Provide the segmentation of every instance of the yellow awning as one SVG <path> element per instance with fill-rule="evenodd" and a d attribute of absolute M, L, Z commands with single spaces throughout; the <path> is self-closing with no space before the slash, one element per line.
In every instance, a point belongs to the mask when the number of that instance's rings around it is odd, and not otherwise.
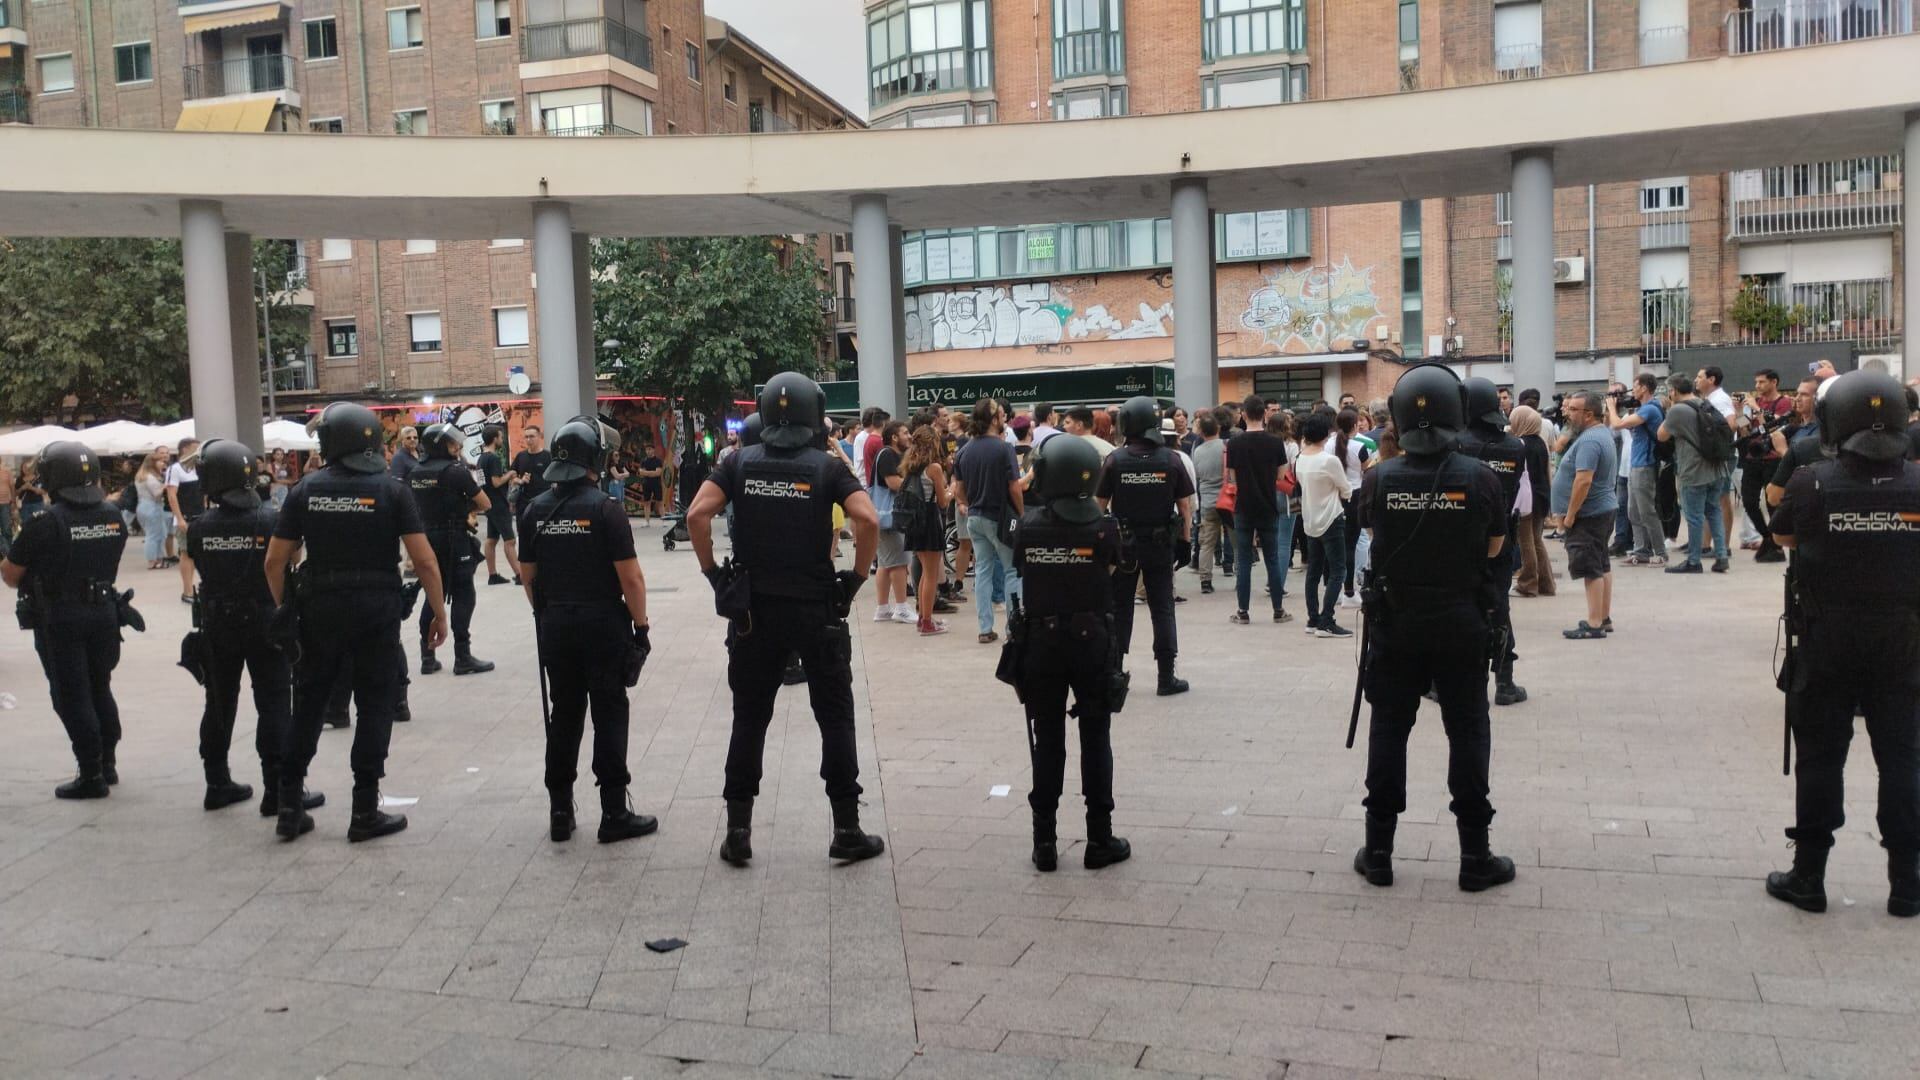
<path fill-rule="evenodd" d="M 184 32 L 190 34 L 277 21 L 281 18 L 283 5 L 278 0 L 274 2 L 204 14 L 187 15 L 183 21 Z"/>
<path fill-rule="evenodd" d="M 243 132 L 265 132 L 277 102 L 270 96 L 239 101 L 198 104 L 190 103 L 184 107 L 176 125 L 176 130 L 190 131 Z"/>

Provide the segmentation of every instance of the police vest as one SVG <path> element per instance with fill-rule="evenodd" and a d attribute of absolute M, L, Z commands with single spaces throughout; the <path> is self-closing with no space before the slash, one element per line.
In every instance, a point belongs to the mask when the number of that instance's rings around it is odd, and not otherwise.
<path fill-rule="evenodd" d="M 1502 433 L 1489 436 L 1482 432 L 1470 429 L 1459 436 L 1458 447 L 1460 452 L 1476 458 L 1491 469 L 1500 483 L 1504 498 L 1503 512 L 1511 516 L 1516 502 L 1526 457 L 1525 446 L 1518 438 Z"/>
<path fill-rule="evenodd" d="M 427 533 L 465 528 L 467 514 L 471 506 L 471 497 L 448 482 L 452 470 L 465 470 L 464 464 L 454 459 L 430 459 L 409 472 L 407 479 Z"/>
<path fill-rule="evenodd" d="M 613 563 L 606 511 L 611 498 L 593 486 L 581 481 L 552 487 L 531 501 L 522 522 L 537 551 L 535 591 L 541 605 L 623 606 L 623 591 Z M 628 528 L 622 511 L 619 527 Z"/>
<path fill-rule="evenodd" d="M 78 506 L 56 499 L 44 516 L 50 518 L 56 531 L 64 534 L 48 544 L 45 560 L 32 567 L 35 592 L 46 602 L 86 603 L 103 599 L 98 587 L 114 583 L 126 540 L 125 525 L 118 508 L 108 501 L 92 506 Z"/>
<path fill-rule="evenodd" d="M 1120 522 L 1131 527 L 1146 528 L 1167 526 L 1175 512 L 1175 489 L 1171 471 L 1184 467 L 1170 451 L 1161 446 L 1145 452 L 1130 445 L 1116 450 L 1109 457 L 1109 466 L 1114 472 L 1110 511 Z"/>
<path fill-rule="evenodd" d="M 1827 609 L 1920 609 L 1920 465 L 1903 462 L 1900 472 L 1890 477 L 1876 477 L 1847 468 L 1845 462 L 1827 461 L 1812 465 L 1815 495 L 1807 506 L 1797 509 L 1794 523 L 1797 546 L 1796 573 L 1799 590 L 1816 620 Z"/>
<path fill-rule="evenodd" d="M 1116 540 L 1113 536 L 1113 524 L 1107 519 L 1084 525 L 1065 522 L 1044 506 L 1029 511 L 1022 517 L 1017 535 L 1017 569 L 1021 580 L 1023 609 L 1027 615 L 1037 617 L 1069 615 L 1084 612 L 1110 612 L 1112 601 L 1111 573 Z"/>
<path fill-rule="evenodd" d="M 1497 510 L 1475 483 L 1484 465 L 1451 452 L 1439 461 L 1403 456 L 1376 466 L 1370 518 L 1374 532 L 1371 559 L 1375 574 L 1397 586 L 1468 593 L 1480 586 L 1485 573 L 1488 539 Z"/>
<path fill-rule="evenodd" d="M 393 584 L 398 587 L 399 500 L 408 497 L 404 483 L 384 474 L 367 475 L 332 466 L 305 478 L 300 485 L 305 489 L 304 542 L 307 552 L 306 569 L 315 574 L 347 572 L 373 572 L 393 575 Z"/>
<path fill-rule="evenodd" d="M 216 504 L 189 527 L 189 545 L 201 583 L 200 594 L 207 607 L 204 613 L 235 607 L 271 606 L 273 602 L 264 570 L 265 555 L 275 523 L 275 514 L 270 508 L 236 509 Z"/>
<path fill-rule="evenodd" d="M 821 602 L 832 599 L 834 567 L 830 557 L 833 525 L 832 475 L 828 470 L 846 468 L 819 448 L 787 450 L 762 445 L 740 449 L 726 464 L 740 479 L 734 495 L 734 558 L 749 569 L 752 595 Z"/>

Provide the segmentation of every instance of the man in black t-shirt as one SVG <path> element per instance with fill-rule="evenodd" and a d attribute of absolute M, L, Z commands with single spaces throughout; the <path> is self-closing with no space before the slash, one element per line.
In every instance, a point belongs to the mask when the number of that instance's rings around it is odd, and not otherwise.
<path fill-rule="evenodd" d="M 639 500 L 642 506 L 644 522 L 650 527 L 654 515 L 665 515 L 664 486 L 664 461 L 653 447 L 649 446 L 644 457 L 639 462 L 636 469 L 636 477 L 639 487 Z"/>
<path fill-rule="evenodd" d="M 505 555 L 512 582 L 518 584 L 520 580 L 516 541 L 514 512 L 509 503 L 514 475 L 507 468 L 505 453 L 505 434 L 503 429 L 489 426 L 483 430 L 483 451 L 479 458 L 482 491 L 488 496 L 490 504 L 486 517 L 488 534 L 484 546 L 484 556 L 488 570 L 488 585 L 508 584 L 509 578 L 497 573 L 497 549 L 504 540 Z"/>
<path fill-rule="evenodd" d="M 523 515 L 526 507 L 537 497 L 548 489 L 549 483 L 545 477 L 546 468 L 552 463 L 552 455 L 544 449 L 543 434 L 540 428 L 530 425 L 523 431 L 526 449 L 515 455 L 512 464 L 515 481 L 519 484 L 515 507 L 515 511 Z"/>
<path fill-rule="evenodd" d="M 1233 511 L 1237 609 L 1231 620 L 1242 625 L 1249 622 L 1253 552 L 1256 540 L 1265 565 L 1274 623 L 1285 623 L 1293 618 L 1283 605 L 1290 550 L 1292 521 L 1285 498 L 1276 491 L 1279 472 L 1288 460 L 1285 443 L 1264 426 L 1269 405 L 1259 396 L 1247 396 L 1241 407 L 1248 429 L 1233 438 L 1225 454 L 1238 490 Z"/>

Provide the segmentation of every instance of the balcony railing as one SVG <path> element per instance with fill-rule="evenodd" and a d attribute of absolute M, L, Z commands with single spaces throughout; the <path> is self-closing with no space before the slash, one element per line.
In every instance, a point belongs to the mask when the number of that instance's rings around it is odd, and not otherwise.
<path fill-rule="evenodd" d="M 837 325 L 850 325 L 856 323 L 856 299 L 851 296 L 838 296 L 836 300 L 836 304 L 834 320 Z"/>
<path fill-rule="evenodd" d="M 1728 207 L 1730 237 L 1751 239 L 1835 232 L 1883 231 L 1898 227 L 1902 222 L 1903 160 L 1900 154 L 1789 165 L 1733 173 L 1730 177 Z"/>
<path fill-rule="evenodd" d="M 524 28 L 521 39 L 521 61 L 526 62 L 549 61 L 583 56 L 606 55 L 620 59 L 649 72 L 654 70 L 653 46 L 650 35 L 612 19 L 592 18 L 561 22 L 530 25 Z"/>
<path fill-rule="evenodd" d="M 184 67 L 184 96 L 188 101 L 234 95 L 271 93 L 298 90 L 297 77 L 299 66 L 293 57 L 281 54 L 246 57 Z"/>
<path fill-rule="evenodd" d="M 1849 340 L 1866 349 L 1888 348 L 1900 340 L 1899 321 L 1894 313 L 1895 289 L 1891 278 L 1788 284 L 1780 281 L 1749 281 L 1744 283 L 1731 311 L 1741 344 L 1761 344 Z"/>
<path fill-rule="evenodd" d="M 759 104 L 749 104 L 749 131 L 753 133 L 777 132 L 790 132 L 798 130 L 789 120 Z"/>
<path fill-rule="evenodd" d="M 1640 250 L 1653 250 L 1669 248 L 1687 248 L 1690 244 L 1690 227 L 1686 210 L 1665 210 L 1643 213 L 1640 228 Z"/>
<path fill-rule="evenodd" d="M 1418 59 L 1403 59 L 1398 62 L 1399 90 L 1403 92 L 1417 91 L 1421 89 L 1421 82 L 1420 63 Z"/>
<path fill-rule="evenodd" d="M 599 137 L 606 136 L 639 137 L 642 133 L 611 124 L 599 124 L 573 127 L 541 129 L 540 134 L 551 137 Z"/>
<path fill-rule="evenodd" d="M 1642 344 L 1646 360 L 1655 362 L 1667 359 L 1674 350 L 1685 347 L 1689 343 L 1692 318 L 1690 291 L 1684 287 L 1649 290 L 1642 292 Z"/>
<path fill-rule="evenodd" d="M 1729 12 L 1726 18 L 1727 53 L 1738 55 L 1914 32 L 1914 0 L 1757 0 L 1752 8 Z"/>
<path fill-rule="evenodd" d="M 1542 74 L 1543 48 L 1539 43 L 1527 43 L 1494 48 L 1494 67 L 1497 78 L 1504 80 L 1514 80 L 1536 78 Z"/>
<path fill-rule="evenodd" d="M 1057 35 L 1053 41 L 1053 73 L 1056 81 L 1094 75 L 1120 73 L 1124 66 L 1123 35 L 1116 31 L 1096 29 Z"/>
<path fill-rule="evenodd" d="M 26 87 L 18 84 L 0 85 L 0 124 L 24 124 L 31 123 L 29 107 L 30 93 Z"/>
<path fill-rule="evenodd" d="M 1689 52 L 1689 27 L 1685 25 L 1644 29 L 1639 34 L 1639 56 L 1642 65 L 1662 64 L 1687 60 Z"/>

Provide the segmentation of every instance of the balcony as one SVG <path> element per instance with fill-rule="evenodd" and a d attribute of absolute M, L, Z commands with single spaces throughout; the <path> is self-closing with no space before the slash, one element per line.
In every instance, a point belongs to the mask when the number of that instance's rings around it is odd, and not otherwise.
<path fill-rule="evenodd" d="M 1690 227 L 1686 209 L 1643 212 L 1640 229 L 1640 249 L 1644 251 L 1672 248 L 1687 248 L 1690 244 Z"/>
<path fill-rule="evenodd" d="M 611 124 L 604 123 L 591 125 L 561 128 L 547 128 L 540 131 L 541 135 L 551 137 L 603 137 L 607 136 L 630 137 L 641 137 L 642 133 Z"/>
<path fill-rule="evenodd" d="M 299 65 L 294 57 L 281 54 L 270 54 L 185 66 L 184 71 L 184 99 L 191 101 L 257 95 L 274 95 L 284 103 L 297 106 L 299 99 L 298 75 Z"/>
<path fill-rule="evenodd" d="M 521 39 L 521 62 L 526 63 L 558 60 L 576 57 L 607 55 L 649 72 L 654 71 L 653 44 L 650 35 L 611 19 L 594 18 L 552 23 L 530 25 L 524 28 Z"/>
<path fill-rule="evenodd" d="M 1738 55 L 1914 32 L 1914 0 L 1756 0 L 1753 8 L 1728 12 L 1725 23 L 1728 54 Z"/>
<path fill-rule="evenodd" d="M 1124 69 L 1124 47 L 1122 35 L 1116 31 L 1095 29 L 1056 35 L 1053 41 L 1053 77 L 1056 82 L 1091 76 L 1117 74 Z"/>
<path fill-rule="evenodd" d="M 834 300 L 835 306 L 834 323 L 839 326 L 850 326 L 856 323 L 856 299 L 851 296 L 839 296 Z"/>
<path fill-rule="evenodd" d="M 1537 78 L 1542 75 L 1543 63 L 1543 49 L 1540 43 L 1525 43 L 1494 48 L 1493 58 L 1496 77 L 1503 81 Z"/>
<path fill-rule="evenodd" d="M 1666 361 L 1675 350 L 1686 347 L 1689 343 L 1692 314 L 1690 291 L 1684 287 L 1642 291 L 1642 346 L 1647 362 Z"/>
<path fill-rule="evenodd" d="M 30 93 L 24 85 L 16 84 L 0 85 L 0 125 L 13 124 L 31 124 L 29 105 Z"/>
<path fill-rule="evenodd" d="M 1891 348 L 1901 340 L 1894 308 L 1895 288 L 1891 278 L 1789 284 L 1778 280 L 1747 279 L 1729 310 L 1741 344 L 1765 344 L 1852 340 L 1863 351 Z"/>
<path fill-rule="evenodd" d="M 1689 27 L 1685 25 L 1643 29 L 1639 35 L 1639 58 L 1642 65 L 1663 64 L 1687 60 L 1689 52 Z"/>
<path fill-rule="evenodd" d="M 966 50 L 959 48 L 924 53 L 917 53 L 874 69 L 871 73 L 871 99 L 874 106 L 879 107 L 904 98 L 923 95 L 967 90 L 970 86 Z"/>
<path fill-rule="evenodd" d="M 750 104 L 748 121 L 749 133 L 770 133 L 791 132 L 797 130 L 789 120 L 769 110 L 759 103 Z"/>
<path fill-rule="evenodd" d="M 1729 237 L 1739 239 L 1771 239 L 1817 234 L 1889 231 L 1902 225 L 1903 160 L 1900 154 L 1790 165 L 1731 173 L 1729 180 Z"/>

